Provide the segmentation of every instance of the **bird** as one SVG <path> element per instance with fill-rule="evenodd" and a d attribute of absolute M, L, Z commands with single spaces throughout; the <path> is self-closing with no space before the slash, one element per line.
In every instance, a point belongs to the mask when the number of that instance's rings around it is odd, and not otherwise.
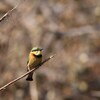
<path fill-rule="evenodd" d="M 34 68 L 42 62 L 42 50 L 44 49 L 37 47 L 33 47 L 30 52 L 29 55 L 27 63 L 27 71 L 29 71 Z M 32 75 L 33 77 L 33 72 L 32 72 L 30 73 L 29 73 L 26 79 L 28 81 L 33 81 Z"/>

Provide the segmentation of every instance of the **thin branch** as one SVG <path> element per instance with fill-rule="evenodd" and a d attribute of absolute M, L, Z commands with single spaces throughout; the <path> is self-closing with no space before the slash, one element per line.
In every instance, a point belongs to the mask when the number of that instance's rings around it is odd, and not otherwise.
<path fill-rule="evenodd" d="M 18 4 L 6 13 L 0 18 L 0 22 L 1 22 L 11 15 L 16 9 L 17 7 L 18 9 L 18 5 L 19 6 L 25 1 L 27 0 L 23 0 L 19 2 L 18 3 Z"/>
<path fill-rule="evenodd" d="M 6 13 L 0 18 L 0 22 L 1 22 L 11 15 L 11 14 L 18 6 L 17 4 L 15 7 Z"/>
<path fill-rule="evenodd" d="M 33 72 L 39 68 L 40 66 L 41 68 L 41 64 L 42 65 L 46 62 L 53 58 L 55 56 L 50 56 L 50 57 L 46 59 L 40 64 L 31 70 L 27 72 L 19 77 L 11 81 L 5 85 L 0 88 L 0 91 L 5 89 L 10 85 L 21 79 L 27 75 L 31 72 L 33 71 Z"/>

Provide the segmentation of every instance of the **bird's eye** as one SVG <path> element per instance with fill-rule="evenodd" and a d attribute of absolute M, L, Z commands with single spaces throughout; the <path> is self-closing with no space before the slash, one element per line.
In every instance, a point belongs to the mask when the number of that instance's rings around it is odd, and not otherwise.
<path fill-rule="evenodd" d="M 31 51 L 34 52 L 34 50 Z"/>

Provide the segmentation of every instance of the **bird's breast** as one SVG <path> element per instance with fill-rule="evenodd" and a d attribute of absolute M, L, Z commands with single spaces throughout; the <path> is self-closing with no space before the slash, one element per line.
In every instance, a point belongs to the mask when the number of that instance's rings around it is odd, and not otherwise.
<path fill-rule="evenodd" d="M 29 61 L 28 65 L 32 68 L 33 68 L 39 64 L 41 63 L 42 59 L 42 57 L 40 58 L 35 57 L 32 53 L 30 56 L 29 54 Z"/>

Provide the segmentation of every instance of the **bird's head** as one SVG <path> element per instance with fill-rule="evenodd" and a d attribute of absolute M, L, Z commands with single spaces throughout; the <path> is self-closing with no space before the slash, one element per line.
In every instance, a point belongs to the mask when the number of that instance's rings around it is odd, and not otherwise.
<path fill-rule="evenodd" d="M 44 49 L 37 47 L 33 47 L 31 51 L 32 54 L 37 56 L 42 55 L 42 50 Z"/>

